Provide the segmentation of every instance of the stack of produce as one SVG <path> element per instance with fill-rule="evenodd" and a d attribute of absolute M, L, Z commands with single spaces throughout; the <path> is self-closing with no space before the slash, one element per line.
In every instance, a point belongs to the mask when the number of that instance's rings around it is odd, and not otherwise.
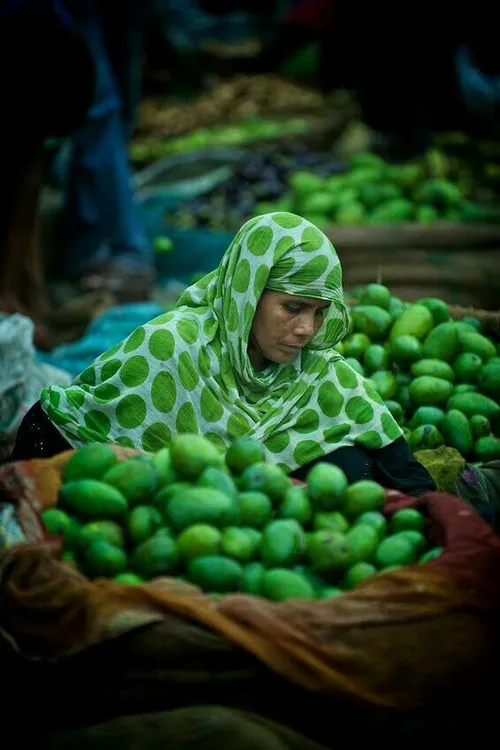
<path fill-rule="evenodd" d="M 197 128 L 209 128 L 215 125 L 250 118 L 298 114 L 319 114 L 324 110 L 325 98 L 321 93 L 273 75 L 253 76 L 240 75 L 230 80 L 220 82 L 193 102 L 181 104 L 157 99 L 147 99 L 141 103 L 139 111 L 138 132 L 144 137 L 155 139 L 168 139 L 185 134 Z"/>
<path fill-rule="evenodd" d="M 182 435 L 155 455 L 139 455 L 120 463 L 109 445 L 87 445 L 73 454 L 65 466 L 58 508 L 48 509 L 41 515 L 49 533 L 64 538 L 64 558 L 91 578 L 109 577 L 123 583 L 135 584 L 163 575 L 181 577 L 209 593 L 244 592 L 279 601 L 296 598 L 313 600 L 338 595 L 381 572 L 420 561 L 424 563 L 442 553 L 440 548 L 431 549 L 425 537 L 426 518 L 416 509 L 399 509 L 388 521 L 384 515 L 385 490 L 373 481 L 360 481 L 350 486 L 340 468 L 321 462 L 309 471 L 307 487 L 295 485 L 281 468 L 264 462 L 261 444 L 248 438 L 235 441 L 224 456 L 207 439 L 194 435 Z"/>
<path fill-rule="evenodd" d="M 294 171 L 304 169 L 325 179 L 341 171 L 346 166 L 330 155 L 308 150 L 307 145 L 296 142 L 285 145 L 263 148 L 254 151 L 230 179 L 218 187 L 209 194 L 200 196 L 169 212 L 165 218 L 165 223 L 180 228 L 209 228 L 215 231 L 230 231 L 238 229 L 248 217 L 260 212 L 263 207 L 280 199 L 288 192 L 288 180 Z"/>
<path fill-rule="evenodd" d="M 254 152 L 232 178 L 207 195 L 196 198 L 166 216 L 166 223 L 183 228 L 208 227 L 221 230 L 236 230 L 249 216 L 278 211 L 293 211 L 321 227 L 335 225 L 349 226 L 389 224 L 410 221 L 429 224 L 437 221 L 497 223 L 500 219 L 500 209 L 492 203 L 474 203 L 475 187 L 472 180 L 456 161 L 449 161 L 442 152 L 432 148 L 423 160 L 401 165 L 387 164 L 376 154 L 362 153 L 352 156 L 348 168 L 330 154 L 309 151 L 305 145 L 292 144 L 282 147 Z"/>
<path fill-rule="evenodd" d="M 460 322 L 451 320 L 448 306 L 442 300 L 431 298 L 422 299 L 414 304 L 408 304 L 393 296 L 387 288 L 379 284 L 371 284 L 356 290 L 356 302 L 352 308 L 352 333 L 337 347 L 355 369 L 369 379 L 396 419 L 403 427 L 413 451 L 436 448 L 444 444 L 459 451 L 464 458 L 481 461 L 500 459 L 500 345 L 482 333 L 482 322 L 474 316 L 464 317 Z"/>
<path fill-rule="evenodd" d="M 179 154 L 222 146 L 239 146 L 264 140 L 279 138 L 289 135 L 299 135 L 308 131 L 311 123 L 302 117 L 289 118 L 284 122 L 277 120 L 258 118 L 249 118 L 231 125 L 220 125 L 209 128 L 199 128 L 185 135 L 166 140 L 162 139 L 148 139 L 136 141 L 130 146 L 130 158 L 137 167 L 150 163 L 170 154 Z"/>
<path fill-rule="evenodd" d="M 349 168 L 345 173 L 325 178 L 309 170 L 302 170 L 291 176 L 289 183 L 291 191 L 277 202 L 259 207 L 259 212 L 282 210 L 291 211 L 300 214 L 319 226 L 337 225 L 376 225 L 412 221 L 429 224 L 441 220 L 456 222 L 487 222 L 496 223 L 500 221 L 500 211 L 496 205 L 472 202 L 475 187 L 469 176 L 457 165 L 451 164 L 442 152 L 432 148 L 424 158 L 415 162 L 398 165 L 385 163 L 379 156 L 369 153 L 359 153 L 351 157 Z"/>

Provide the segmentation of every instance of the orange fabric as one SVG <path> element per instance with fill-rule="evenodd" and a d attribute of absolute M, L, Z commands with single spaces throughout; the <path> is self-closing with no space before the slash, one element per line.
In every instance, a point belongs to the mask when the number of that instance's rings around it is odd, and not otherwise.
<path fill-rule="evenodd" d="M 430 703 L 445 689 L 469 679 L 481 681 L 494 666 L 500 601 L 500 586 L 497 573 L 500 560 L 500 540 L 484 521 L 455 497 L 434 492 L 421 499 L 408 498 L 393 492 L 388 493 L 388 512 L 409 505 L 420 505 L 430 515 L 429 533 L 447 546 L 440 559 L 425 566 L 414 566 L 378 576 L 351 593 L 330 600 L 278 604 L 245 595 L 229 595 L 219 599 L 209 598 L 189 585 L 163 578 L 142 587 L 128 587 L 108 581 L 90 582 L 57 559 L 57 551 L 46 542 L 15 548 L 4 558 L 1 571 L 0 626 L 26 657 L 59 659 L 131 629 L 153 622 L 178 623 L 183 620 L 219 634 L 301 687 L 333 698 L 341 696 L 380 706 L 404 708 Z M 47 479 L 42 495 L 46 502 L 54 486 Z M 30 467 L 30 477 L 39 476 L 42 467 Z"/>

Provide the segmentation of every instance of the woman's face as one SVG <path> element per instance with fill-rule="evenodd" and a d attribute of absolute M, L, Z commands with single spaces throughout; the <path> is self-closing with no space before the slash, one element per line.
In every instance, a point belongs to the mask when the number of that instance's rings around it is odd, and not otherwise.
<path fill-rule="evenodd" d="M 256 370 L 263 369 L 266 360 L 278 364 L 288 363 L 317 333 L 323 321 L 324 312 L 329 306 L 330 302 L 307 297 L 301 297 L 270 291 L 264 291 L 258 304 L 255 315 L 249 339 L 248 353 L 252 364 Z"/>

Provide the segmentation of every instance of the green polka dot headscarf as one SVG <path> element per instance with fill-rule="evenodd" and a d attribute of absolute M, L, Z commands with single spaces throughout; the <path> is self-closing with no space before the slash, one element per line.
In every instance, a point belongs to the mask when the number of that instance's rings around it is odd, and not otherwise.
<path fill-rule="evenodd" d="M 264 443 L 268 459 L 292 470 L 340 447 L 358 444 L 374 450 L 395 441 L 402 433 L 373 387 L 346 363 L 333 347 L 348 333 L 348 313 L 342 294 L 342 269 L 332 242 L 308 221 L 290 213 L 274 213 L 252 219 L 241 228 L 216 269 L 184 292 L 175 309 L 138 328 L 124 341 L 103 354 L 68 387 L 52 386 L 42 393 L 42 406 L 67 440 L 75 447 L 83 442 L 110 441 L 148 451 L 157 451 L 179 433 L 193 432 L 203 434 L 223 449 L 239 436 L 249 435 Z M 247 355 L 247 344 L 258 301 L 264 289 L 330 301 L 317 335 L 289 364 L 272 364 L 256 373 Z"/>

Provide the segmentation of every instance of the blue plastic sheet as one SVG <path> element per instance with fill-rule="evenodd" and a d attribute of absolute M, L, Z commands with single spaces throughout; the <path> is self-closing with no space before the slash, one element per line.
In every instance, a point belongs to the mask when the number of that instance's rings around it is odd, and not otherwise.
<path fill-rule="evenodd" d="M 78 341 L 59 346 L 50 353 L 38 353 L 39 360 L 60 368 L 75 376 L 88 367 L 100 354 L 121 341 L 137 328 L 165 311 L 163 306 L 153 303 L 136 303 L 117 306 L 107 310 L 93 321 L 87 330 L 86 334 Z"/>
<path fill-rule="evenodd" d="M 235 232 L 217 232 L 201 229 L 185 230 L 165 224 L 165 214 L 179 202 L 162 194 L 149 197 L 141 202 L 140 209 L 144 225 L 151 241 L 160 236 L 167 236 L 172 242 L 173 247 L 170 253 L 156 253 L 156 267 L 161 277 L 165 279 L 177 279 L 189 285 L 193 274 L 209 272 L 217 267 L 225 251 L 234 238 Z"/>

